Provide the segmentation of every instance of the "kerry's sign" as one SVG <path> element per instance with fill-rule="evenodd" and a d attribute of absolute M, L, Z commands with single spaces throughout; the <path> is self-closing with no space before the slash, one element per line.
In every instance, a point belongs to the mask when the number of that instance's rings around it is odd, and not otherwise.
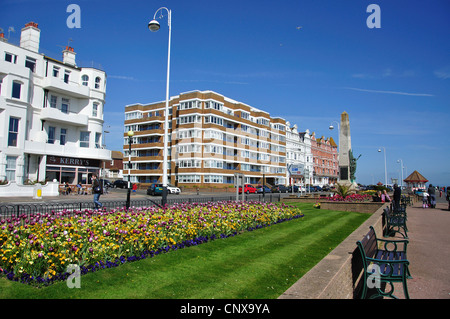
<path fill-rule="evenodd" d="M 79 158 L 63 157 L 57 156 L 53 156 L 49 155 L 51 156 L 47 156 L 47 164 L 52 165 L 60 165 L 79 166 L 100 167 L 101 161 L 99 160 L 93 159 Z"/>

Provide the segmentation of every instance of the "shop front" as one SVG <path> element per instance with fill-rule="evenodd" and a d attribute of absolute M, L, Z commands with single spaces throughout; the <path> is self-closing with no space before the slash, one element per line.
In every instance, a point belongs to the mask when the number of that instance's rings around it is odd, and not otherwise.
<path fill-rule="evenodd" d="M 96 159 L 77 158 L 48 155 L 46 162 L 46 179 L 51 181 L 55 179 L 61 184 L 67 183 L 71 185 L 82 184 L 90 184 L 92 174 L 101 175 L 99 174 L 101 167 L 101 161 Z"/>

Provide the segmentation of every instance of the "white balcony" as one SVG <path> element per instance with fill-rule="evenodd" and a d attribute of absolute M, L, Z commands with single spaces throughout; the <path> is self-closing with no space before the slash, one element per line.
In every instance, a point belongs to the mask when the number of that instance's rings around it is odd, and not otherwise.
<path fill-rule="evenodd" d="M 61 79 L 49 76 L 44 78 L 42 84 L 44 89 L 46 89 L 66 95 L 71 96 L 77 98 L 89 98 L 90 94 L 90 90 L 89 87 L 80 85 L 72 82 L 66 83 Z"/>
<path fill-rule="evenodd" d="M 86 115 L 74 113 L 64 113 L 59 110 L 55 108 L 48 107 L 41 109 L 40 113 L 40 117 L 42 120 L 46 120 L 63 123 L 69 124 L 75 126 L 88 126 L 88 116 Z"/>
<path fill-rule="evenodd" d="M 25 143 L 25 147 L 24 151 L 31 154 L 46 155 L 62 156 L 66 157 L 87 158 L 102 160 L 111 160 L 111 151 L 106 149 L 98 148 L 87 148 L 79 147 L 75 145 L 68 144 L 66 145 L 52 144 L 40 141 L 34 141 L 26 140 Z"/>

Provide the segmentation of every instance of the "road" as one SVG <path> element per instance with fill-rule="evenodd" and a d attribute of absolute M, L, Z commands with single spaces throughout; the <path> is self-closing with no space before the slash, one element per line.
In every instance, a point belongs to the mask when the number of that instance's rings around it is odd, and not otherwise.
<path fill-rule="evenodd" d="M 8 197 L 4 198 L 0 197 L 0 205 L 11 204 L 15 205 L 19 204 L 40 203 L 59 203 L 82 202 L 93 202 L 93 195 L 84 195 L 72 194 L 70 195 L 63 195 L 52 197 L 43 197 L 40 199 L 34 199 L 31 197 Z M 195 199 L 196 198 L 203 199 L 224 198 L 235 199 L 237 195 L 233 192 L 210 192 L 200 191 L 199 195 L 195 192 L 185 192 L 179 195 L 173 194 L 168 194 L 168 202 L 177 199 L 182 202 Z M 117 189 L 109 189 L 109 193 L 101 195 L 100 201 L 125 201 L 127 197 L 127 189 L 115 188 Z M 161 200 L 161 196 L 151 196 L 146 194 L 146 190 L 138 190 L 135 192 L 131 192 L 131 201 L 144 200 L 152 200 L 158 202 Z M 269 193 L 265 195 L 267 198 L 274 197 L 279 198 L 279 196 L 283 197 L 291 195 L 290 193 Z M 245 194 L 246 199 L 262 200 L 262 194 Z M 242 198 L 240 194 L 238 198 Z"/>

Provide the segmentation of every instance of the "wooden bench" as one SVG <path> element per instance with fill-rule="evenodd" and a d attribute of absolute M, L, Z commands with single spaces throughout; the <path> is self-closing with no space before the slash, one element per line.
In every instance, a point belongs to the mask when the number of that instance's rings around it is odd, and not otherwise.
<path fill-rule="evenodd" d="M 391 237 L 398 233 L 404 237 L 402 238 L 408 238 L 407 233 L 408 231 L 406 223 L 407 219 L 406 213 L 406 209 L 402 209 L 401 207 L 397 209 L 391 209 L 390 207 L 386 207 L 383 211 L 383 218 L 384 222 L 383 235 L 385 237 Z"/>
<path fill-rule="evenodd" d="M 400 282 L 403 284 L 403 290 L 405 298 L 409 299 L 409 295 L 407 287 L 407 279 L 411 278 L 409 267 L 409 262 L 407 258 L 407 250 L 408 240 L 392 240 L 378 239 L 374 229 L 371 225 L 370 230 L 361 240 L 356 242 L 362 258 L 363 268 L 363 274 L 361 278 L 363 281 L 363 286 L 361 298 L 365 299 L 368 298 L 389 297 L 399 299 L 394 294 L 394 287 L 393 283 Z M 391 288 L 386 292 L 386 287 L 389 282 Z"/>

